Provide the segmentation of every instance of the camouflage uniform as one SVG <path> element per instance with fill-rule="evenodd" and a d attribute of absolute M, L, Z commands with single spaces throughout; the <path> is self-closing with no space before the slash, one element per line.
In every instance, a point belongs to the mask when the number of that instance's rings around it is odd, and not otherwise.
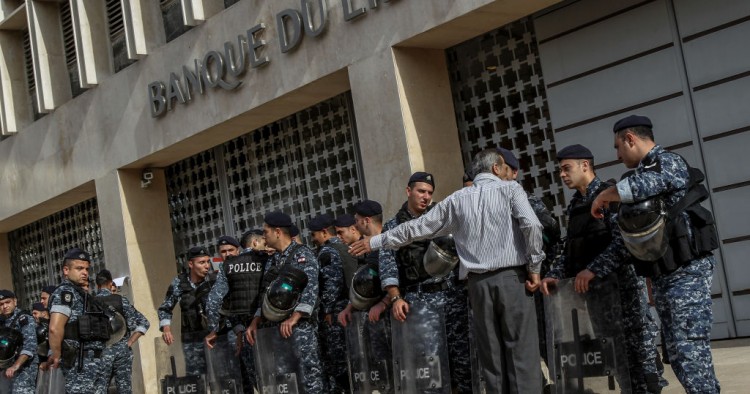
<path fill-rule="evenodd" d="M 191 335 L 191 338 L 185 338 L 185 334 L 183 330 L 182 346 L 185 360 L 186 375 L 201 375 L 206 373 L 206 364 L 203 340 L 208 331 Z M 158 309 L 157 313 L 160 321 L 159 326 L 161 331 L 165 326 L 171 326 L 172 311 L 176 305 L 178 305 L 182 296 L 181 279 L 179 275 L 178 277 L 174 278 L 169 287 L 164 301 Z M 200 301 L 203 307 L 201 309 L 204 314 L 207 296 L 207 294 Z M 199 284 L 192 283 L 188 276 L 188 281 L 193 289 L 196 289 Z M 208 275 L 203 280 L 209 280 Z"/>
<path fill-rule="evenodd" d="M 16 308 L 10 316 L 1 318 L 0 325 L 11 328 L 21 332 L 23 339 L 19 355 L 26 355 L 30 358 L 15 372 L 13 379 L 9 380 L 5 377 L 5 369 L 0 369 L 0 392 L 18 394 L 35 394 L 36 382 L 39 361 L 36 352 L 37 345 L 36 334 L 36 326 L 35 321 L 31 315 L 26 312 Z"/>
<path fill-rule="evenodd" d="M 301 369 L 300 383 L 305 393 L 324 393 L 323 372 L 320 361 L 317 326 L 317 309 L 319 286 L 318 278 L 319 272 L 319 264 L 313 252 L 304 245 L 297 247 L 293 256 L 287 256 L 293 247 L 298 244 L 294 241 L 282 252 L 277 252 L 267 261 L 264 275 L 267 275 L 272 266 L 279 267 L 286 263 L 288 257 L 292 257 L 289 264 L 305 272 L 308 278 L 308 283 L 302 292 L 297 306 L 294 310 L 310 317 L 308 318 L 301 318 L 293 328 L 291 339 L 300 351 L 300 356 L 299 362 Z M 273 327 L 277 330 L 282 322 L 271 322 L 264 319 L 259 328 Z M 260 309 L 255 316 L 260 316 Z"/>
<path fill-rule="evenodd" d="M 658 329 L 650 312 L 645 291 L 645 280 L 637 276 L 632 265 L 624 263 L 630 256 L 625 247 L 613 214 L 608 209 L 605 213 L 605 223 L 610 231 L 612 241 L 607 248 L 588 264 L 587 268 L 599 278 L 604 278 L 615 272 L 618 278 L 620 303 L 622 308 L 622 320 L 629 363 L 629 372 L 633 393 L 647 393 L 646 379 L 653 379 L 661 386 L 665 386 L 667 381 L 662 378 L 663 367 L 657 360 L 656 338 Z M 585 196 L 576 190 L 567 209 L 569 218 L 574 208 L 588 205 L 595 199 L 603 185 L 600 178 L 596 177 L 589 183 Z M 573 272 L 573 267 L 567 261 L 567 255 L 563 253 L 545 277 L 560 279 L 576 276 L 577 272 Z M 656 387 L 652 387 L 651 392 L 659 391 Z"/>
<path fill-rule="evenodd" d="M 342 312 L 348 303 L 348 295 L 345 290 L 343 264 L 338 251 L 330 245 L 342 243 L 339 238 L 333 237 L 320 247 L 317 258 L 320 264 L 320 285 L 321 297 L 320 304 L 321 308 L 320 313 L 321 318 L 332 314 L 332 325 L 328 324 L 322 319 L 319 328 L 321 353 L 324 363 L 326 381 L 331 386 L 329 392 L 334 393 L 349 392 L 349 380 L 347 368 L 347 358 L 344 329 L 337 320 L 338 314 Z"/>
<path fill-rule="evenodd" d="M 132 350 L 127 343 L 131 333 L 136 332 L 146 333 L 150 326 L 150 324 L 143 314 L 136 310 L 126 297 L 121 296 L 124 315 L 127 326 L 127 331 L 125 336 L 121 340 L 104 350 L 101 363 L 99 379 L 96 384 L 97 389 L 102 393 L 106 393 L 113 375 L 118 394 L 127 394 L 132 393 L 132 369 L 133 355 Z M 103 297 L 113 295 L 109 289 L 99 289 L 95 295 Z"/>
<path fill-rule="evenodd" d="M 410 292 L 402 287 L 400 289 L 407 303 L 419 298 L 431 304 L 443 307 L 446 319 L 446 330 L 450 363 L 451 381 L 453 386 L 458 388 L 458 393 L 472 393 L 472 380 L 469 342 L 467 334 L 469 330 L 467 293 L 465 284 L 458 283 L 455 270 L 445 278 L 430 278 L 420 282 L 420 285 L 434 284 L 446 281 L 448 286 L 445 290 L 440 290 L 432 293 Z M 398 263 L 396 259 L 396 250 L 380 249 L 379 254 L 379 272 L 383 289 L 389 286 L 399 286 L 399 276 Z M 383 232 L 393 229 L 399 225 L 398 219 L 395 217 L 384 223 Z M 407 202 L 400 208 L 407 211 Z"/>
<path fill-rule="evenodd" d="M 255 363 L 252 351 L 252 347 L 244 340 L 244 333 L 246 329 L 246 321 L 250 316 L 230 316 L 225 320 L 231 328 L 227 333 L 227 342 L 232 348 L 233 353 L 238 336 L 243 336 L 243 345 L 240 355 L 241 371 L 243 387 L 246 393 L 253 393 L 253 388 L 257 386 L 257 380 L 255 372 Z M 213 285 L 206 301 L 206 308 L 209 331 L 220 332 L 221 321 L 222 317 L 220 313 L 223 301 L 229 292 L 229 286 L 227 276 L 223 269 L 219 269 L 217 274 L 216 281 Z M 251 248 L 242 250 L 241 254 L 258 253 Z"/>
<path fill-rule="evenodd" d="M 715 375 L 710 348 L 710 334 L 712 326 L 711 291 L 712 276 L 715 263 L 713 256 L 691 260 L 673 272 L 652 279 L 652 287 L 657 311 L 660 317 L 672 367 L 678 379 L 688 393 L 718 393 L 720 389 L 719 383 Z M 641 161 L 635 170 L 634 174 L 618 182 L 617 189 L 623 203 L 641 201 L 657 195 L 663 196 L 667 209 L 675 205 L 687 192 L 689 176 L 687 165 L 680 156 L 666 151 L 657 144 Z M 690 224 L 690 219 L 686 212 L 680 212 L 684 219 Z M 644 163 L 650 163 L 647 168 Z"/>
<path fill-rule="evenodd" d="M 98 377 L 102 353 L 106 344 L 100 341 L 94 341 L 82 342 L 70 339 L 63 339 L 63 354 L 66 354 L 65 347 L 75 349 L 76 356 L 71 361 L 61 360 L 61 364 L 65 381 L 66 393 L 96 393 L 95 383 Z M 50 314 L 59 313 L 68 317 L 68 323 L 76 322 L 84 313 L 84 297 L 74 288 L 74 284 L 65 278 L 50 297 L 49 303 L 50 309 Z M 78 350 L 82 343 L 83 349 L 83 363 L 79 369 Z"/>

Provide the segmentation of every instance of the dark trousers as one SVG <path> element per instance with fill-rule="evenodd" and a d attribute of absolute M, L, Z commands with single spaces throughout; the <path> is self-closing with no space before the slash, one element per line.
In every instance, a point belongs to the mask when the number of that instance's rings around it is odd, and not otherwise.
<path fill-rule="evenodd" d="M 486 381 L 487 393 L 541 393 L 541 371 L 539 359 L 537 321 L 533 295 L 525 290 L 526 271 L 524 267 L 515 267 L 479 274 L 469 273 L 469 291 L 477 337 L 477 349 Z"/>

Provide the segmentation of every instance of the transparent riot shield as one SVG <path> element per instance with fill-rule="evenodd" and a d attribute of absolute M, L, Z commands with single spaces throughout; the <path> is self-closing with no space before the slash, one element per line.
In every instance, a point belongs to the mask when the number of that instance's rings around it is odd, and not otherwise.
<path fill-rule="evenodd" d="M 205 366 L 203 366 L 203 373 L 196 373 L 202 368 L 193 366 L 189 367 L 185 363 L 186 358 L 195 359 L 197 354 L 200 354 L 200 359 L 205 360 L 205 353 L 200 343 L 196 343 L 183 347 L 182 343 L 178 340 L 179 336 L 175 336 L 175 342 L 168 346 L 164 342 L 161 337 L 155 339 L 155 351 L 156 369 L 159 386 L 162 394 L 171 394 L 188 393 L 203 394 L 207 393 L 207 385 L 205 377 Z M 188 350 L 187 357 L 185 351 Z M 200 352 L 196 353 L 197 348 Z"/>
<path fill-rule="evenodd" d="M 393 392 L 390 320 L 387 315 L 382 317 L 378 322 L 369 322 L 367 311 L 357 311 L 352 313 L 352 321 L 345 329 L 350 385 L 354 394 L 364 394 L 377 393 L 384 394 Z"/>
<path fill-rule="evenodd" d="M 392 331 L 392 347 L 395 393 L 451 393 L 451 387 L 444 312 L 442 307 L 416 300 L 409 305 L 409 312 L 405 322 L 400 322 L 395 319 L 391 321 Z"/>
<path fill-rule="evenodd" d="M 293 338 L 285 339 L 281 337 L 279 327 L 274 326 L 258 329 L 256 336 L 256 342 L 254 352 L 256 373 L 261 394 L 293 394 L 304 393 L 304 388 L 301 381 L 301 371 L 299 350 L 295 344 Z"/>
<path fill-rule="evenodd" d="M 50 374 L 50 370 L 45 370 L 39 369 L 37 377 L 36 394 L 48 394 L 49 390 Z"/>
<path fill-rule="evenodd" d="M 209 393 L 214 394 L 238 394 L 243 392 L 240 359 L 234 341 L 229 341 L 227 335 L 222 335 L 217 338 L 213 349 L 209 349 L 205 344 L 205 353 L 207 369 L 207 382 L 209 386 Z"/>
<path fill-rule="evenodd" d="M 612 275 L 604 279 L 596 279 L 590 283 L 589 292 L 582 294 L 576 293 L 574 289 L 574 278 L 559 281 L 551 295 L 545 298 L 545 318 L 547 327 L 548 364 L 556 393 L 564 393 L 605 392 L 610 391 L 629 393 L 631 389 L 621 314 L 621 307 L 616 277 Z"/>
<path fill-rule="evenodd" d="M 61 368 L 55 368 L 49 370 L 48 384 L 46 393 L 51 394 L 65 394 L 65 381 L 63 373 Z"/>

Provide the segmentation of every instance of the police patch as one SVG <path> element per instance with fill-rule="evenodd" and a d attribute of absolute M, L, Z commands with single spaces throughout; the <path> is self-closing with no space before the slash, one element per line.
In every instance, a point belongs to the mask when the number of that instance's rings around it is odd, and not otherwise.
<path fill-rule="evenodd" d="M 63 291 L 62 293 L 61 291 L 61 302 L 62 304 L 70 307 L 73 303 L 73 295 L 72 293 L 67 291 Z"/>
<path fill-rule="evenodd" d="M 297 263 L 302 264 L 304 264 L 306 262 L 306 258 L 304 255 L 297 258 Z"/>

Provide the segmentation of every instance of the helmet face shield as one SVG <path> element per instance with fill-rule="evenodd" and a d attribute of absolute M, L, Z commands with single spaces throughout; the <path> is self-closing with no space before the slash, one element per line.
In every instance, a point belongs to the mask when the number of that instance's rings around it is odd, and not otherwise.
<path fill-rule="evenodd" d="M 367 310 L 381 299 L 383 293 L 381 286 L 380 278 L 378 272 L 378 267 L 373 264 L 368 264 L 359 268 L 354 274 L 350 288 L 350 300 L 354 308 L 360 310 Z"/>
<path fill-rule="evenodd" d="M 661 199 L 652 199 L 632 204 L 621 204 L 618 216 L 618 225 L 626 247 L 635 258 L 645 261 L 656 261 L 666 253 L 669 243 L 668 237 L 666 233 L 666 223 L 667 219 Z"/>
<path fill-rule="evenodd" d="M 307 275 L 301 270 L 285 264 L 280 270 L 279 275 L 270 284 L 264 296 L 261 309 L 264 317 L 269 320 L 275 322 L 281 321 L 287 318 L 294 310 L 299 303 L 299 299 L 303 290 L 307 286 L 308 280 Z"/>
<path fill-rule="evenodd" d="M 0 327 L 0 369 L 6 369 L 13 365 L 16 356 L 19 349 L 22 344 L 23 339 L 20 333 L 16 330 L 11 329 L 7 327 Z"/>
<path fill-rule="evenodd" d="M 427 273 L 432 276 L 441 278 L 447 276 L 455 267 L 459 260 L 457 253 L 455 242 L 452 235 L 436 238 L 431 241 L 423 258 L 423 265 Z"/>

